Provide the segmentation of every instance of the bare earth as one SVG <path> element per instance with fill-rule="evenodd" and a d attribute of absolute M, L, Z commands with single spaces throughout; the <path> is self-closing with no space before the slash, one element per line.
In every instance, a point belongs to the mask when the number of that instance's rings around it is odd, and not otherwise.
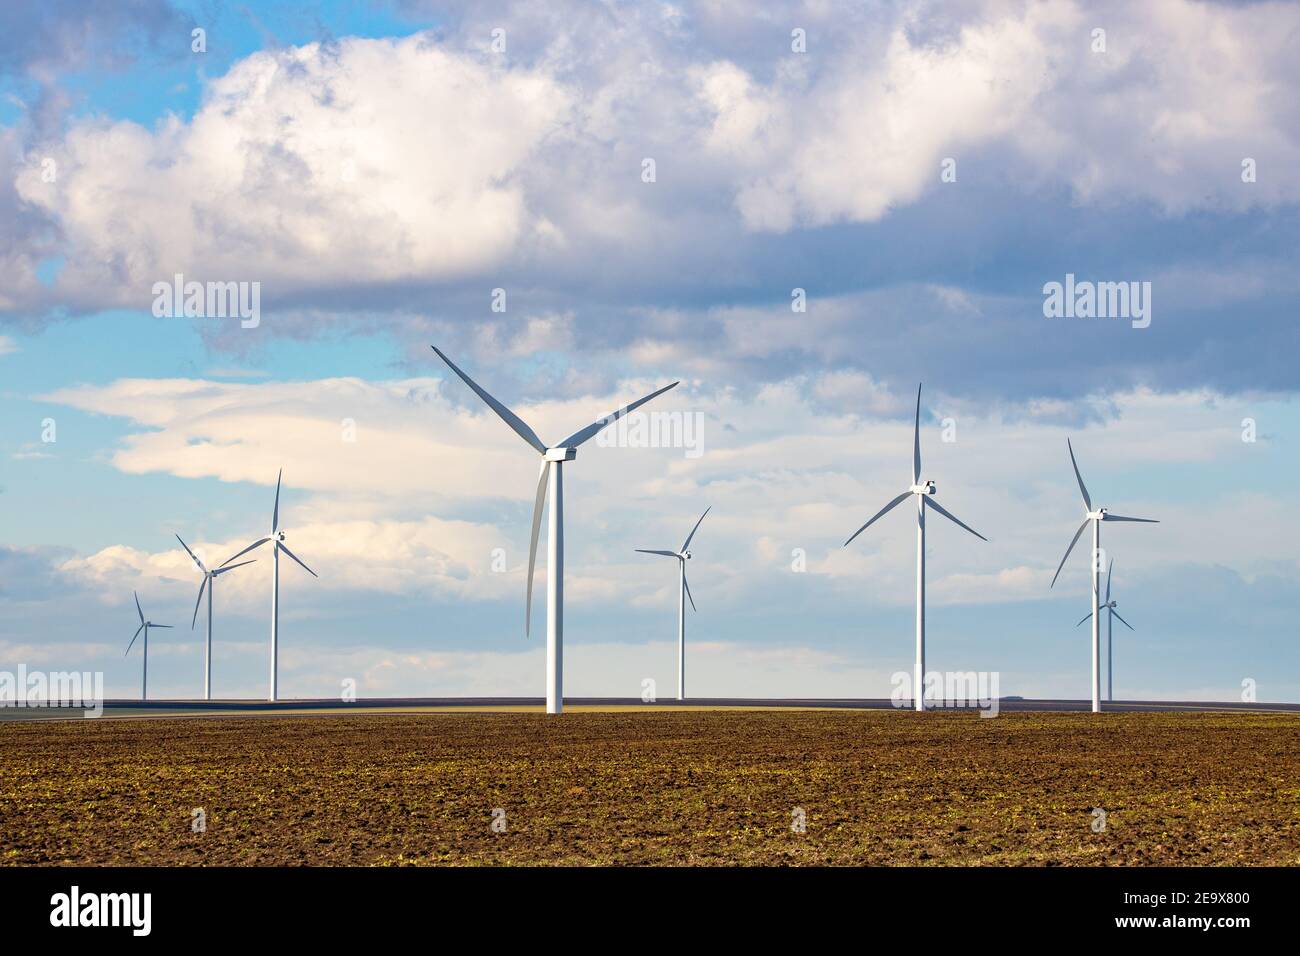
<path fill-rule="evenodd" d="M 1011 865 L 1300 864 L 1300 714 L 1004 713 L 995 719 L 952 713 L 775 710 L 617 713 L 360 715 L 343 717 L 80 721 L 0 724 L 0 861 L 7 864 L 360 864 Z M 207 832 L 190 830 L 195 807 L 206 811 Z M 492 830 L 494 807 L 504 810 L 504 833 Z M 806 833 L 792 829 L 798 807 L 806 813 Z"/>

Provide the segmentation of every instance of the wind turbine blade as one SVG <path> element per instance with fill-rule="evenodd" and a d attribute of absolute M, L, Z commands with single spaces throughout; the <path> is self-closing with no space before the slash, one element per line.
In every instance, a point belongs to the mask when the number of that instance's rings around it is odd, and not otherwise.
<path fill-rule="evenodd" d="M 1054 587 L 1056 581 L 1066 560 L 1085 529 L 1090 519 L 1085 519 L 1077 531 L 1065 553 L 1054 577 L 1050 587 Z"/>
<path fill-rule="evenodd" d="M 219 576 L 219 575 L 238 568 L 249 565 L 256 562 L 255 559 L 228 566 L 221 567 L 210 573 L 214 576 Z"/>
<path fill-rule="evenodd" d="M 680 550 L 682 553 L 686 551 L 698 528 L 711 509 L 710 505 L 699 519 L 684 543 Z"/>
<path fill-rule="evenodd" d="M 932 496 L 923 496 L 928 498 L 925 505 L 932 508 L 958 525 L 982 540 L 987 541 L 988 539 L 962 522 L 936 502 Z"/>
<path fill-rule="evenodd" d="M 141 623 L 143 626 L 145 619 L 138 598 L 138 594 L 133 590 L 133 595 Z"/>
<path fill-rule="evenodd" d="M 688 580 L 683 571 L 683 582 L 687 596 L 690 601 L 692 608 L 692 610 L 698 612 L 690 590 Z"/>
<path fill-rule="evenodd" d="M 136 639 L 144 629 L 144 625 L 143 621 L 137 631 L 129 643 L 124 655 L 127 656 Z"/>
<path fill-rule="evenodd" d="M 1109 512 L 1105 515 L 1103 520 L 1111 521 L 1137 522 L 1142 523 L 1160 523 L 1158 519 L 1147 519 L 1110 514 Z"/>
<path fill-rule="evenodd" d="M 1078 484 L 1088 511 L 1092 511 L 1092 507 L 1090 497 L 1083 481 L 1077 465 L 1070 441 L 1067 437 L 1067 445 Z"/>
<path fill-rule="evenodd" d="M 318 577 L 314 571 L 313 571 L 281 542 L 277 542 L 279 548 L 293 560 L 314 577 Z"/>
<path fill-rule="evenodd" d="M 192 620 L 192 629 L 196 626 L 197 614 L 201 605 L 203 596 L 208 583 L 208 575 L 205 574 L 202 581 L 195 608 Z"/>
<path fill-rule="evenodd" d="M 639 553 L 644 553 L 675 557 L 679 557 L 678 553 L 664 550 L 633 549 Z"/>
<path fill-rule="evenodd" d="M 277 478 L 277 485 L 273 515 L 273 524 L 272 529 L 273 535 L 278 529 L 278 508 L 280 496 L 282 473 L 281 468 Z"/>
<path fill-rule="evenodd" d="M 911 496 L 912 492 L 908 491 L 898 496 L 885 506 L 868 521 L 855 532 L 844 544 L 845 548 L 849 544 L 868 527 L 886 513 Z"/>
<path fill-rule="evenodd" d="M 540 525 L 546 498 L 550 466 L 549 462 L 543 461 L 541 466 L 535 500 L 531 531 L 528 569 L 526 587 L 526 637 L 530 636 L 531 620 L 531 607 L 535 566 Z M 554 574 L 554 568 L 549 572 Z"/>
<path fill-rule="evenodd" d="M 178 541 L 179 541 L 200 570 L 206 573 L 208 569 L 204 566 L 202 562 L 181 538 L 178 534 L 176 536 Z"/>
<path fill-rule="evenodd" d="M 610 424 L 661 394 L 675 387 L 680 382 L 674 382 L 632 403 L 612 412 L 570 436 L 560 443 L 562 447 L 576 448 L 602 430 Z"/>
<path fill-rule="evenodd" d="M 1092 614 L 1090 611 L 1085 617 L 1076 624 L 1076 627 L 1080 626 L 1083 623 L 1087 621 L 1092 618 Z"/>
<path fill-rule="evenodd" d="M 263 537 L 225 561 L 221 566 L 223 568 L 230 564 L 230 562 L 272 540 L 270 537 Z"/>
<path fill-rule="evenodd" d="M 1119 613 L 1112 608 L 1111 613 L 1123 623 L 1131 630 L 1135 630 Z"/>
<path fill-rule="evenodd" d="M 547 447 L 531 428 L 509 409 L 483 389 L 435 346 L 431 346 L 438 355 L 499 417 L 521 437 L 540 453 L 545 455 Z"/>
<path fill-rule="evenodd" d="M 918 389 L 914 430 L 914 450 L 913 473 L 913 484 L 919 484 L 921 472 L 921 461 L 919 439 L 919 410 L 921 394 L 921 385 L 919 382 Z"/>
<path fill-rule="evenodd" d="M 152 622 L 148 625 L 152 628 L 163 628 L 170 629 L 174 627 L 170 625 L 153 624 Z"/>
<path fill-rule="evenodd" d="M 1110 600 L 1111 594 L 1111 581 L 1113 570 L 1114 559 L 1112 557 L 1108 567 L 1107 574 L 1105 596 L 1105 600 L 1108 604 Z"/>

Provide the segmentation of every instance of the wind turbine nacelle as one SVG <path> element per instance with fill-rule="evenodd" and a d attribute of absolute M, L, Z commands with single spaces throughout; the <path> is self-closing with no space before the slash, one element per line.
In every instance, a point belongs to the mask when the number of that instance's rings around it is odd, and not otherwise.
<path fill-rule="evenodd" d="M 279 531 L 276 535 L 276 539 L 281 542 L 286 540 L 286 535 L 284 531 Z"/>
<path fill-rule="evenodd" d="M 682 553 L 682 557 L 687 560 L 690 560 L 692 557 L 692 553 L 688 551 Z"/>
<path fill-rule="evenodd" d="M 910 489 L 914 494 L 929 495 L 934 495 L 938 492 L 934 481 L 927 481 L 920 484 L 914 485 Z"/>
<path fill-rule="evenodd" d="M 1107 514 L 1107 509 L 1101 508 L 1094 512 L 1088 512 L 1086 517 L 1091 520 L 1104 520 Z"/>
<path fill-rule="evenodd" d="M 545 454 L 545 460 L 549 462 L 562 462 L 571 461 L 576 458 L 577 448 L 555 447 L 553 448 L 548 448 Z"/>

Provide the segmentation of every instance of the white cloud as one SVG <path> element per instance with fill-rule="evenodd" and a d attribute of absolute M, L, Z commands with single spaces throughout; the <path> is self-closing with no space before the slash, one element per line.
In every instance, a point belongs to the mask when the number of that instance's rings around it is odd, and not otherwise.
<path fill-rule="evenodd" d="M 521 328 L 506 337 L 500 325 L 484 325 L 476 333 L 475 352 L 480 355 L 514 358 L 530 356 L 545 351 L 566 351 L 571 349 L 574 343 L 574 317 L 572 313 L 524 317 Z"/>
<path fill-rule="evenodd" d="M 333 691 L 344 677 L 356 678 L 360 696 L 538 696 L 546 664 L 543 647 L 511 652 L 413 652 L 370 646 L 344 652 L 291 652 L 285 663 L 287 693 L 318 697 L 324 688 Z M 891 689 L 890 673 L 859 660 L 802 646 L 783 648 L 750 648 L 730 642 L 701 641 L 691 644 L 688 662 L 689 691 L 693 696 L 760 697 L 888 697 Z M 641 697 L 643 679 L 653 679 L 660 700 L 676 696 L 676 646 L 670 642 L 632 643 L 584 642 L 565 646 L 565 693 L 567 697 L 600 696 Z"/>
<path fill-rule="evenodd" d="M 268 293 L 298 286 L 461 276 L 500 262 L 541 225 L 530 212 L 517 176 L 568 109 L 567 94 L 542 73 L 497 67 L 489 58 L 443 48 L 426 34 L 393 40 L 360 38 L 254 53 L 212 82 L 192 122 L 170 116 L 151 131 L 129 121 L 81 119 L 51 151 L 61 170 L 57 189 L 41 181 L 38 169 L 24 168 L 17 177 L 21 197 L 55 215 L 74 249 L 59 285 L 91 295 L 94 283 L 109 282 L 119 302 L 147 307 L 152 283 L 182 271 L 193 279 L 260 280 Z"/>
<path fill-rule="evenodd" d="M 304 382 L 243 383 L 196 380 L 123 379 L 105 387 L 87 386 L 57 390 L 43 398 L 89 412 L 125 417 L 148 429 L 134 432 L 112 457 L 113 465 L 128 473 L 169 472 L 183 477 L 271 483 L 282 466 L 289 485 L 364 500 L 415 496 L 424 501 L 456 501 L 493 496 L 532 502 L 536 477 L 527 448 L 455 378 L 450 387 L 468 396 L 469 405 L 455 406 L 445 396 L 445 380 L 427 378 L 380 382 L 338 378 Z M 556 440 L 663 383 L 635 380 L 619 384 L 616 392 L 593 397 L 510 403 L 542 436 Z"/>
<path fill-rule="evenodd" d="M 1056 25 L 1063 11 L 1033 5 L 1022 20 L 1009 17 L 963 28 L 956 44 L 939 48 L 915 44 L 901 26 L 894 32 L 883 51 L 855 50 L 806 88 L 801 77 L 760 89 L 732 63 L 717 64 L 699 73 L 700 94 L 715 114 L 705 145 L 718 156 L 753 169 L 737 191 L 737 207 L 750 229 L 784 232 L 799 224 L 878 220 L 896 206 L 916 199 L 928 183 L 937 181 L 940 159 L 1005 135 L 1017 126 L 1044 80 L 1046 51 L 1036 31 Z"/>
<path fill-rule="evenodd" d="M 133 380 L 61 391 L 45 398 L 92 412 L 127 417 L 140 426 L 111 457 L 121 471 L 252 482 L 265 486 L 268 508 L 277 469 L 286 466 L 285 518 L 294 550 L 336 587 L 388 594 L 427 595 L 459 600 L 519 600 L 536 472 L 534 454 L 488 411 L 449 404 L 434 379 L 371 383 L 336 379 L 313 382 L 260 384 Z M 902 607 L 912 601 L 914 528 L 899 510 L 845 549 L 840 546 L 854 529 L 910 483 L 911 394 L 831 373 L 765 387 L 754 395 L 680 387 L 663 409 L 699 411 L 707 424 L 703 457 L 688 459 L 678 450 L 586 446 L 568 477 L 569 597 L 576 604 L 668 606 L 674 595 L 631 548 L 671 546 L 705 505 L 714 504 L 691 580 L 712 606 L 763 607 L 774 575 L 788 572 L 792 548 L 804 548 L 812 578 L 846 598 Z M 1199 553 L 1242 574 L 1295 567 L 1291 535 L 1300 533 L 1293 518 L 1268 518 L 1280 505 L 1271 494 L 1215 495 L 1194 502 L 1170 500 L 1166 486 L 1137 478 L 1147 470 L 1235 467 L 1252 473 L 1272 457 L 1268 442 L 1241 443 L 1239 424 L 1249 406 L 1205 393 L 1113 395 L 1106 425 L 1066 429 L 1052 406 L 1030 409 L 1013 421 L 928 390 L 923 397 L 923 471 L 938 479 L 941 503 L 992 540 L 982 543 L 937 517 L 932 520 L 931 603 L 942 605 L 1047 599 L 1047 585 L 1080 514 L 1064 442 L 1070 434 L 1095 499 L 1125 512 L 1161 518 L 1163 525 L 1115 531 L 1129 567 L 1160 567 Z M 150 577 L 192 581 L 194 571 L 178 548 L 152 554 L 116 547 L 67 562 L 64 569 L 117 596 Z M 516 405 L 543 435 L 560 434 L 648 386 L 637 382 L 603 397 Z M 194 543 L 226 558 L 263 531 L 260 515 L 248 515 L 246 527 L 213 544 Z M 235 601 L 262 602 L 265 588 L 259 569 L 227 588 Z M 858 412 L 828 411 L 821 402 L 846 390 L 871 400 Z M 357 418 L 358 443 L 341 442 L 337 422 L 348 413 Z M 936 411 L 955 416 L 957 441 L 944 442 Z M 493 548 L 507 553 L 509 574 L 490 571 Z M 1201 533 L 1208 523 L 1219 529 L 1210 553 Z"/>
<path fill-rule="evenodd" d="M 736 207 L 749 229 L 784 232 L 801 225 L 877 221 L 895 209 L 940 186 L 940 161 L 954 158 L 961 185 L 965 163 L 1002 166 L 1032 189 L 1036 183 L 1065 181 L 1080 203 L 1135 199 L 1152 201 L 1172 214 L 1206 206 L 1237 210 L 1300 198 L 1294 176 L 1273 176 L 1243 185 L 1240 164 L 1248 155 L 1267 168 L 1290 169 L 1300 160 L 1300 140 L 1285 90 L 1294 85 L 1289 36 L 1296 26 L 1297 8 L 1282 4 L 1217 5 L 1176 0 L 1112 8 L 1102 18 L 1079 4 L 1060 1 L 1022 5 L 986 3 L 952 36 L 930 37 L 905 13 L 883 44 L 870 32 L 837 47 L 830 67 L 811 77 L 789 70 L 762 85 L 735 62 L 717 62 L 693 71 L 697 94 L 712 116 L 700 139 L 706 151 L 737 169 Z M 1092 28 L 1105 22 L 1107 51 L 1093 52 Z"/>
<path fill-rule="evenodd" d="M 459 280 L 508 268 L 542 268 L 557 282 L 588 279 L 594 257 L 605 275 L 746 268 L 730 260 L 738 230 L 781 231 L 840 222 L 873 222 L 939 188 L 988 188 L 991 181 L 1028 193 L 1066 186 L 1079 204 L 1149 201 L 1171 214 L 1202 208 L 1237 210 L 1296 201 L 1300 139 L 1289 95 L 1296 72 L 1288 41 L 1300 15 L 1290 3 L 1226 5 L 1171 0 L 1106 9 L 1107 52 L 1091 51 L 1096 13 L 1068 0 L 1026 4 L 971 2 L 941 30 L 923 9 L 907 6 L 867 16 L 813 3 L 786 12 L 810 28 L 810 51 L 800 56 L 764 40 L 737 44 L 731 14 L 704 6 L 671 12 L 623 7 L 594 21 L 582 7 L 464 11 L 460 32 L 393 39 L 354 38 L 251 54 L 211 81 L 193 119 L 169 117 L 153 128 L 97 117 L 75 119 L 61 139 L 25 149 L 58 162 L 58 183 L 43 183 L 39 165 L 17 166 L 17 194 L 56 223 L 68 257 L 53 294 L 86 305 L 149 305 L 151 283 L 172 276 L 263 281 L 267 296 Z M 486 21 L 511 20 L 511 55 L 504 59 L 485 50 Z M 11 259 L 17 294 L 33 295 L 34 246 Z M 656 157 L 661 178 L 654 189 L 639 181 L 640 162 Z M 940 185 L 940 161 L 957 159 L 958 183 Z M 1242 183 L 1239 164 L 1248 156 L 1258 163 L 1258 182 Z M 787 22 L 785 13 L 768 17 L 764 31 Z"/>

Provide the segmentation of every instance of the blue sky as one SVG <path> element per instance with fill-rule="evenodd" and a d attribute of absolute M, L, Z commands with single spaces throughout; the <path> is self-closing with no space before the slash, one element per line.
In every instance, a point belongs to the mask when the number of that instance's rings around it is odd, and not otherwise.
<path fill-rule="evenodd" d="M 347 677 L 365 694 L 542 693 L 541 640 L 523 640 L 523 563 L 536 467 L 525 447 L 442 368 L 427 346 L 436 343 L 552 440 L 668 380 L 684 383 L 654 406 L 702 421 L 704 451 L 588 446 L 568 473 L 567 692 L 638 695 L 643 677 L 674 685 L 674 576 L 632 549 L 674 546 L 708 504 L 690 573 L 700 611 L 688 619 L 693 693 L 883 696 L 912 658 L 913 530 L 896 512 L 844 550 L 842 540 L 908 483 L 911 403 L 922 380 L 925 463 L 944 504 L 991 541 L 931 522 L 928 663 L 939 670 L 1001 670 L 1003 693 L 1082 697 L 1088 692 L 1087 559 L 1077 552 L 1052 591 L 1051 576 L 1082 515 L 1064 443 L 1071 436 L 1095 501 L 1163 523 L 1105 529 L 1122 613 L 1138 630 L 1115 635 L 1117 695 L 1234 699 L 1251 678 L 1263 699 L 1300 701 L 1297 427 L 1296 334 L 1300 111 L 1291 45 L 1300 17 L 1289 4 L 892 3 L 868 14 L 823 4 L 732 5 L 339 3 L 315 5 L 134 2 L 112 12 L 67 0 L 16 5 L 0 64 L 0 666 L 103 669 L 112 696 L 136 693 L 139 662 L 123 659 L 137 588 L 152 617 L 183 626 L 152 643 L 151 688 L 174 697 L 198 693 L 201 631 L 188 628 L 198 581 L 172 534 L 225 558 L 264 531 L 281 466 L 291 545 L 322 577 L 284 571 L 281 692 L 331 697 Z M 269 571 L 264 561 L 223 578 L 217 612 L 216 693 L 252 697 L 265 692 Z M 260 283 L 261 322 L 153 316 L 153 285 L 179 272 L 194 280 Z M 1042 287 L 1069 273 L 1089 282 L 1151 282 L 1152 320 L 1045 318 Z"/>

